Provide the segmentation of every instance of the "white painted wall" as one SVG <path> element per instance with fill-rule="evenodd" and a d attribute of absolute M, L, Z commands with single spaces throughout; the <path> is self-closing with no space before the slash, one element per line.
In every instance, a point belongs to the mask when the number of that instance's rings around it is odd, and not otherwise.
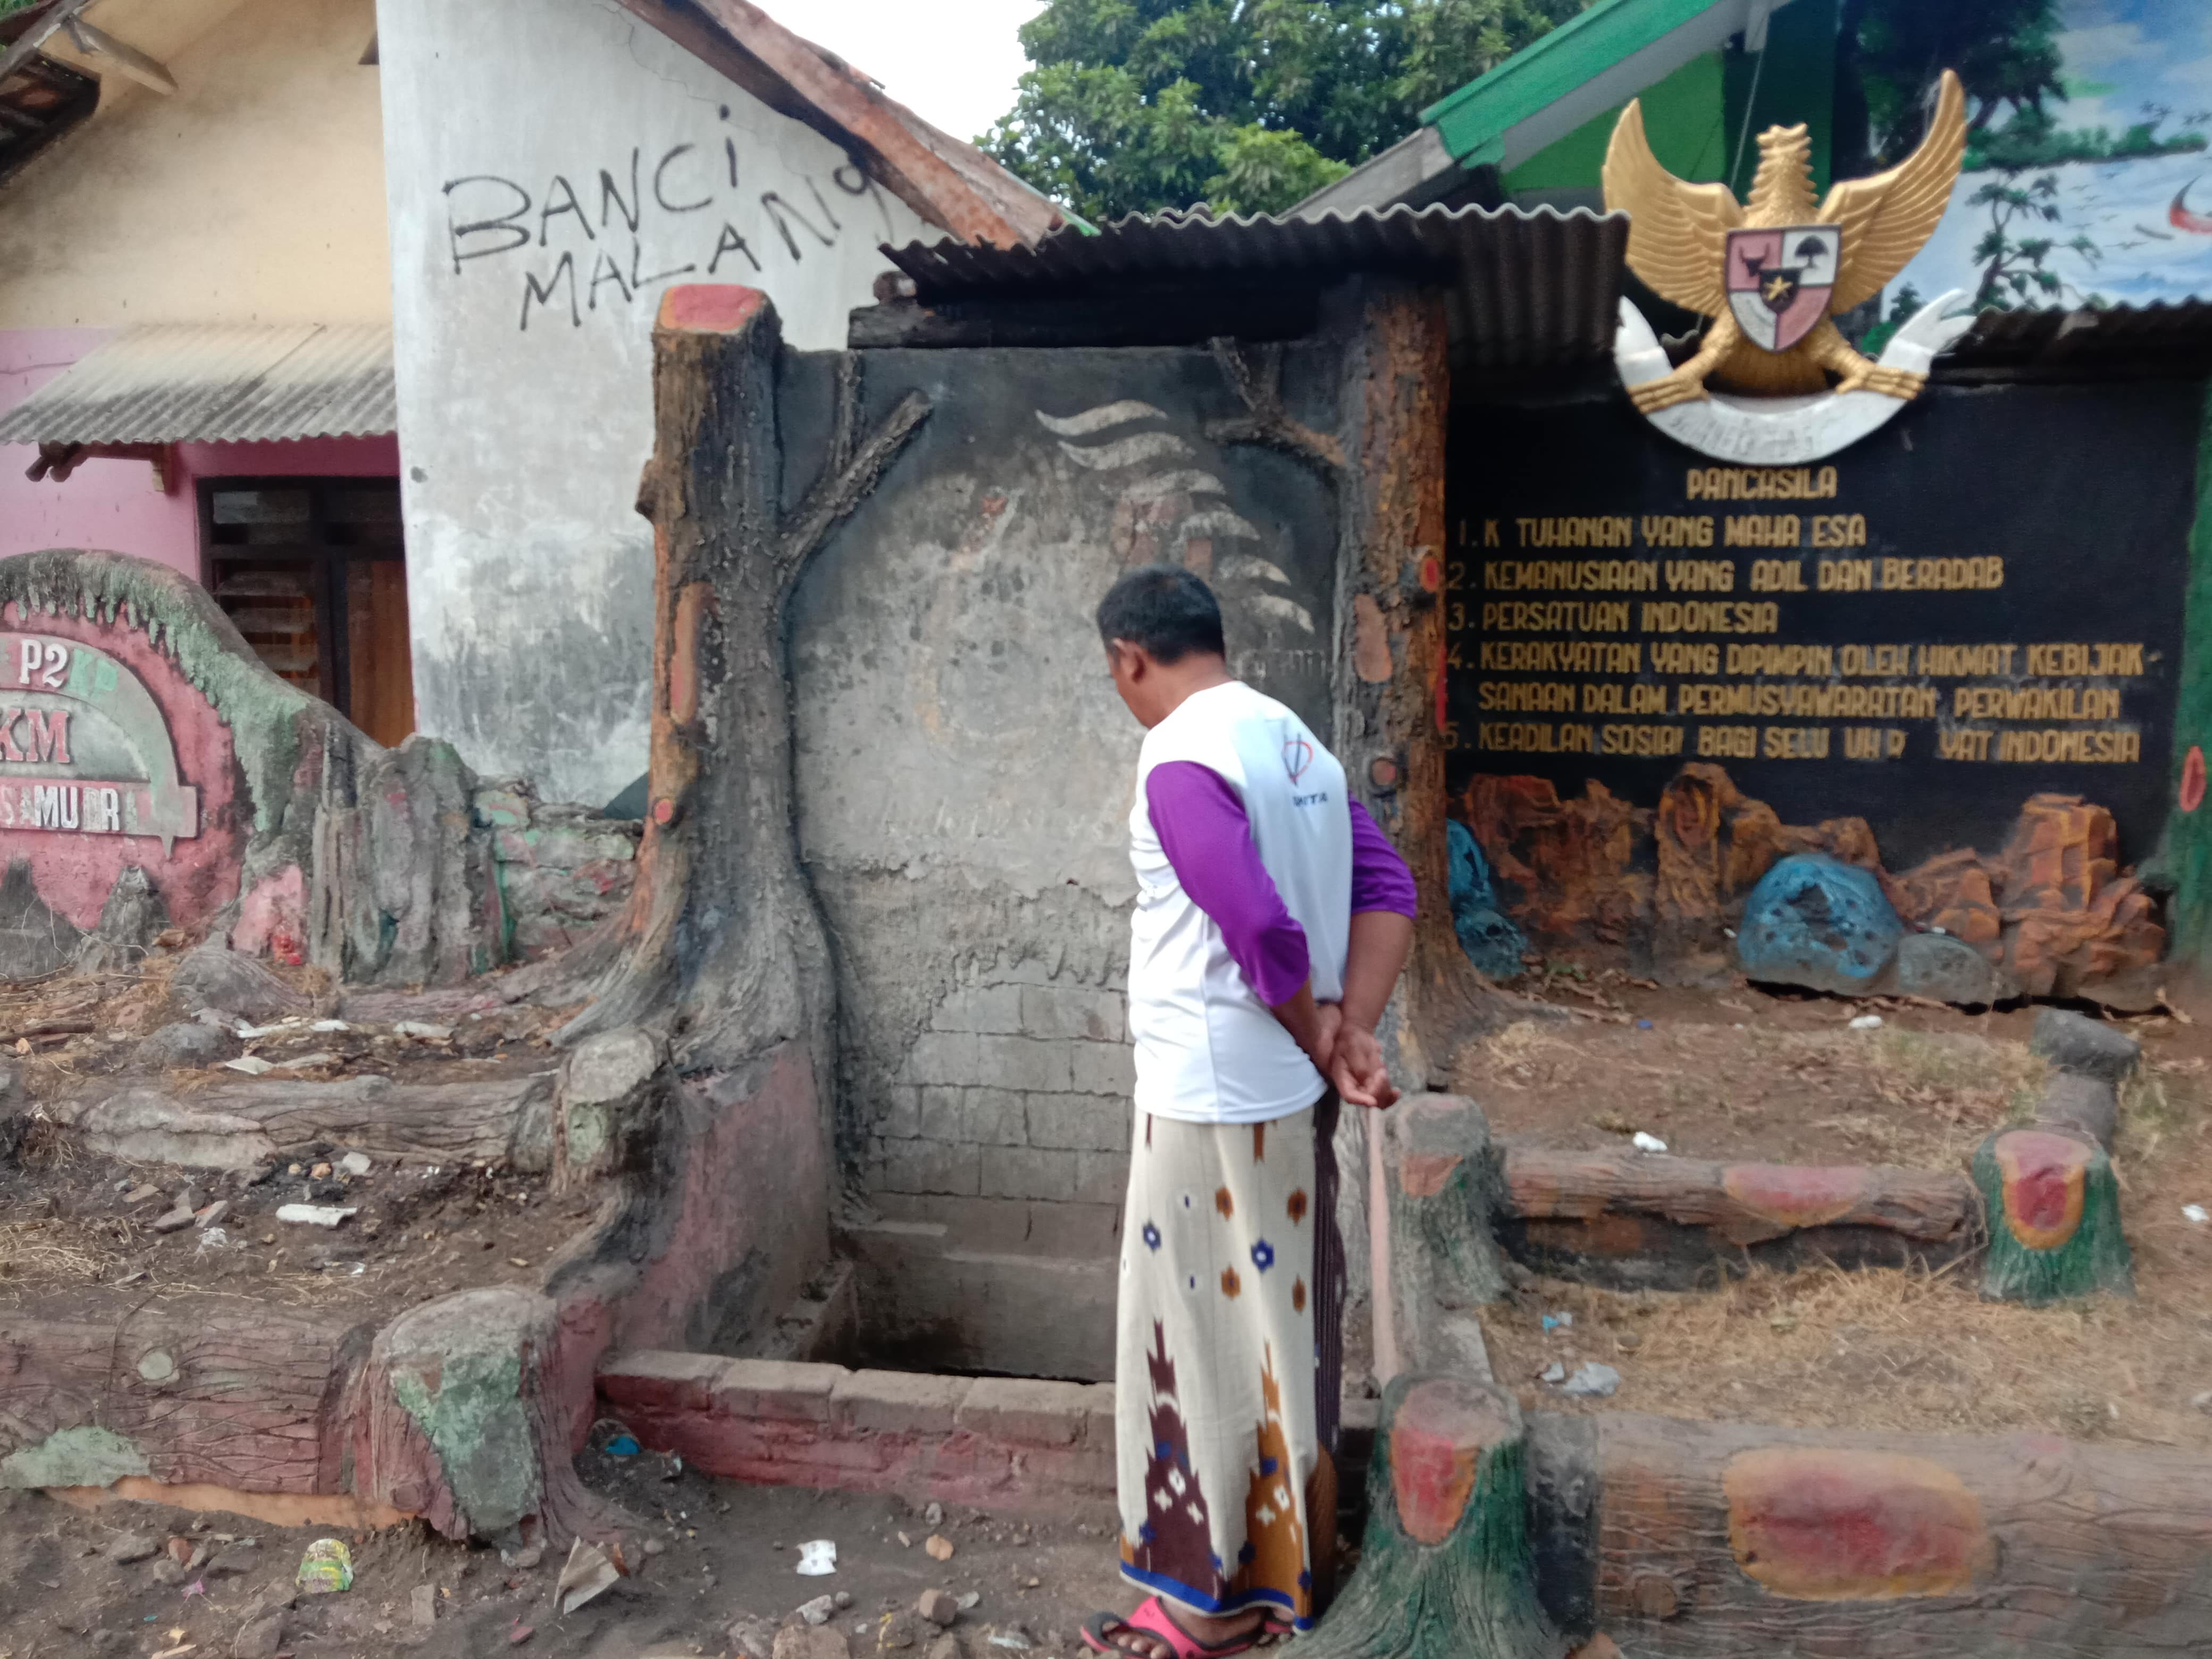
<path fill-rule="evenodd" d="M 881 245 L 940 235 L 811 129 L 768 108 L 610 0 L 378 0 L 398 376 L 418 726 L 454 742 L 479 772 L 529 775 L 550 798 L 603 802 L 645 769 L 649 716 L 652 532 L 633 508 L 640 471 L 652 448 L 650 328 L 661 290 L 676 283 L 720 281 L 763 287 L 775 301 L 788 342 L 808 349 L 842 347 L 849 309 L 869 302 Z"/>

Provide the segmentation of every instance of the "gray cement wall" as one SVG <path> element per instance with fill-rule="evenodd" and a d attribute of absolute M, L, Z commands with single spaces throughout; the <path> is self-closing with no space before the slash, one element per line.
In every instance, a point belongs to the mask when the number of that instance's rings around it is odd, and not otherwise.
<path fill-rule="evenodd" d="M 1030 1304 L 1022 1321 L 993 1316 L 989 1262 L 1048 1257 L 1100 1265 L 1114 1257 L 1130 1133 L 1132 1067 L 1123 1017 L 1131 878 L 1127 830 L 1141 731 L 1115 696 L 1091 620 L 1097 601 L 1121 568 L 1153 560 L 1182 562 L 1208 576 L 1224 599 L 1234 668 L 1328 733 L 1335 503 L 1314 474 L 1276 452 L 1209 442 L 1205 422 L 1243 411 L 1218 366 L 1204 349 L 863 352 L 868 404 L 879 410 L 915 386 L 931 395 L 934 412 L 872 495 L 816 557 L 796 598 L 793 631 L 802 852 L 829 915 L 842 993 L 840 1152 L 880 1227 L 866 1233 L 861 1296 L 903 1298 L 877 1321 L 921 1334 L 961 1302 L 976 1368 L 1018 1370 L 988 1332 L 1051 1316 Z M 793 361 L 783 398 L 790 495 L 811 481 L 827 358 Z M 1060 1311 L 1085 1328 L 1054 1340 L 1056 1374 L 1098 1375 L 1097 1322 L 1110 1332 L 1111 1279 L 1063 1285 Z M 1285 378 L 1294 414 L 1333 428 L 1333 354 L 1320 346 L 1293 349 Z M 895 1271 L 902 1251 L 908 1264 L 935 1255 L 939 1271 Z"/>
<path fill-rule="evenodd" d="M 633 508 L 640 471 L 652 448 L 650 330 L 661 291 L 674 283 L 715 281 L 763 287 L 775 301 L 787 341 L 805 348 L 842 346 L 849 308 L 868 303 L 880 245 L 937 234 L 811 129 L 769 109 L 611 0 L 380 0 L 377 8 L 417 726 L 455 743 L 481 773 L 529 776 L 547 799 L 605 803 L 645 769 L 647 734 L 652 532 Z"/>

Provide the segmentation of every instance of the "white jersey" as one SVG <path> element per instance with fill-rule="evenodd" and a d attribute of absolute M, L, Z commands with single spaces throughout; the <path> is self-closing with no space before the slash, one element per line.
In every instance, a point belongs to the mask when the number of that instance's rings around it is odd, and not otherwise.
<path fill-rule="evenodd" d="M 1132 860 L 1138 884 L 1128 980 L 1128 1023 L 1135 1045 L 1135 1101 L 1138 1110 L 1183 1120 L 1239 1123 L 1264 1121 L 1305 1109 L 1321 1097 L 1328 1085 L 1303 1050 L 1254 991 L 1229 953 L 1219 927 L 1186 895 L 1152 822 L 1146 785 L 1154 767 L 1169 762 L 1196 762 L 1221 775 L 1242 799 L 1261 862 L 1308 942 L 1313 994 L 1321 1002 L 1340 1000 L 1349 936 L 1352 851 L 1345 775 L 1340 765 L 1291 709 L 1239 681 L 1194 693 L 1147 734 L 1141 750 L 1136 799 L 1131 816 Z"/>

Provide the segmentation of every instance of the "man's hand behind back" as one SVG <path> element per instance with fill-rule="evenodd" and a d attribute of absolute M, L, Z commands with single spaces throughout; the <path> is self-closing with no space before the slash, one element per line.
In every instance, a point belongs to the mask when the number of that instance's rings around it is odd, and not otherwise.
<path fill-rule="evenodd" d="M 1347 1021 L 1338 1026 L 1328 1073 L 1343 1101 L 1348 1103 L 1376 1109 L 1386 1109 L 1399 1099 L 1399 1093 L 1392 1085 L 1380 1043 L 1372 1031 Z"/>

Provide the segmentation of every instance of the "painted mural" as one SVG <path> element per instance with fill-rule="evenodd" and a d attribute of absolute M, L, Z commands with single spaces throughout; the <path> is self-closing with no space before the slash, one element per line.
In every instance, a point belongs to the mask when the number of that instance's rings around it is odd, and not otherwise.
<path fill-rule="evenodd" d="M 1960 63 L 1972 107 L 1966 160 L 1942 225 L 1885 295 L 1884 327 L 1899 325 L 1925 301 L 1954 289 L 1966 292 L 1976 309 L 2068 308 L 2212 300 L 2212 6 L 2201 0 L 1964 0 L 1963 11 L 1998 13 L 1976 61 Z M 1904 55 L 1863 35 L 1859 58 L 1876 154 L 1909 151 L 1923 101 L 1912 80 L 1887 73 L 1888 59 Z"/>

